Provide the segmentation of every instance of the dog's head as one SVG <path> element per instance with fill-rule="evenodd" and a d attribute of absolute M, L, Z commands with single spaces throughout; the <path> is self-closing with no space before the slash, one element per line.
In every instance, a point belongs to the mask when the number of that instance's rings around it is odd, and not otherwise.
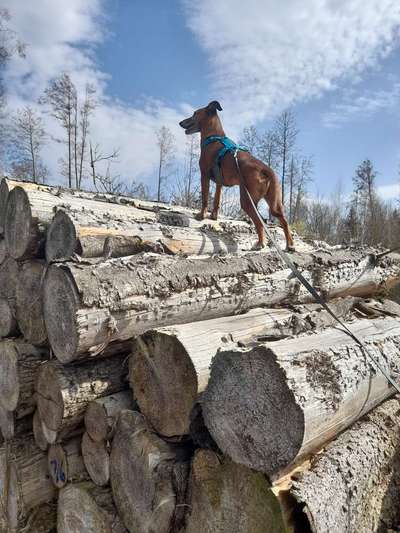
<path fill-rule="evenodd" d="M 200 132 L 202 127 L 206 122 L 210 120 L 210 117 L 217 115 L 217 110 L 222 112 L 222 107 L 218 101 L 211 101 L 206 107 L 196 110 L 191 117 L 183 120 L 178 124 L 185 129 L 185 133 L 188 135 Z"/>

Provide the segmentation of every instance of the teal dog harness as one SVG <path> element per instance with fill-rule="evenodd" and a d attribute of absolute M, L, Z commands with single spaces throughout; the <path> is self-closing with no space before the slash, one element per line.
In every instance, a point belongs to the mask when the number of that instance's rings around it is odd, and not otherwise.
<path fill-rule="evenodd" d="M 234 155 L 239 151 L 243 151 L 250 152 L 247 148 L 241 145 L 237 144 L 226 136 L 209 136 L 203 141 L 202 146 L 204 147 L 214 142 L 220 142 L 223 146 L 218 152 L 216 158 L 215 163 L 212 169 L 213 176 L 210 178 L 218 184 L 223 184 L 223 178 L 222 174 L 221 169 L 222 160 L 227 153 L 231 153 Z"/>

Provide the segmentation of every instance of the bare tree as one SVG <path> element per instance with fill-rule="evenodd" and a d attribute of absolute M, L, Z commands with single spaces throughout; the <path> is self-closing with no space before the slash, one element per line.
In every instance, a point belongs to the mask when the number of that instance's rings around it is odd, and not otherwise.
<path fill-rule="evenodd" d="M 68 73 L 64 72 L 57 78 L 52 81 L 49 87 L 45 90 L 44 95 L 40 100 L 41 103 L 50 105 L 50 113 L 55 119 L 59 121 L 66 133 L 67 140 L 66 141 L 68 154 L 67 161 L 67 168 L 68 186 L 72 188 L 72 173 L 73 157 L 74 135 L 76 128 L 75 111 L 77 107 L 77 91 Z"/>
<path fill-rule="evenodd" d="M 126 186 L 126 194 L 131 197 L 146 200 L 150 199 L 150 195 L 148 187 L 142 182 L 137 182 L 133 179 L 130 184 Z"/>
<path fill-rule="evenodd" d="M 295 158 L 296 169 L 294 173 L 294 181 L 291 181 L 290 206 L 290 223 L 292 223 L 301 217 L 302 206 L 307 190 L 307 186 L 312 179 L 313 169 L 314 165 L 313 158 L 308 156 Z"/>
<path fill-rule="evenodd" d="M 179 205 L 183 205 L 187 207 L 195 208 L 199 207 L 200 193 L 198 178 L 199 170 L 198 161 L 200 154 L 198 139 L 196 135 L 190 135 L 186 141 L 185 158 L 184 160 L 183 169 L 178 169 L 177 177 L 172 188 L 171 198 L 172 202 Z M 178 175 L 180 170 L 182 170 L 182 174 Z"/>
<path fill-rule="evenodd" d="M 274 133 L 276 139 L 277 151 L 279 156 L 281 173 L 282 197 L 282 201 L 285 202 L 285 195 L 286 175 L 289 163 L 295 147 L 298 131 L 296 124 L 296 119 L 294 113 L 290 110 L 286 110 L 275 120 Z"/>
<path fill-rule="evenodd" d="M 90 164 L 92 172 L 93 185 L 97 191 L 101 190 L 107 193 L 116 194 L 118 193 L 122 194 L 125 186 L 119 175 L 111 175 L 111 164 L 118 161 L 119 151 L 116 149 L 112 152 L 108 154 L 103 154 L 100 150 L 99 145 L 96 145 L 93 149 L 91 141 L 90 143 L 89 149 L 90 155 Z M 106 164 L 105 171 L 100 172 L 95 168 L 99 163 Z"/>
<path fill-rule="evenodd" d="M 76 126 L 76 130 L 80 129 L 80 137 L 79 146 L 75 154 L 75 161 L 80 160 L 77 166 L 76 185 L 77 189 L 81 188 L 86 150 L 87 148 L 87 137 L 89 133 L 90 121 L 90 117 L 96 106 L 95 91 L 94 87 L 90 84 L 86 84 L 85 94 L 85 98 L 80 110 L 79 125 Z"/>
<path fill-rule="evenodd" d="M 159 163 L 158 176 L 157 199 L 158 202 L 161 201 L 162 195 L 162 186 L 163 182 L 167 179 L 169 172 L 173 159 L 175 139 L 170 129 L 163 125 L 156 133 L 157 137 L 157 142 L 159 149 Z"/>
<path fill-rule="evenodd" d="M 273 131 L 269 130 L 264 133 L 261 138 L 258 153 L 260 158 L 270 167 L 276 171 L 279 166 L 279 154 L 277 137 Z"/>
<path fill-rule="evenodd" d="M 44 182 L 47 174 L 47 171 L 42 162 L 40 155 L 41 150 L 45 143 L 46 139 L 46 134 L 41 116 L 30 106 L 27 106 L 17 112 L 13 118 L 12 129 L 11 147 L 13 151 L 13 161 L 14 175 L 25 171 L 25 176 L 35 182 Z"/>
<path fill-rule="evenodd" d="M 257 155 L 259 149 L 260 141 L 258 132 L 255 126 L 251 126 L 243 129 L 242 135 L 240 140 L 240 144 L 244 145 L 253 155 Z"/>

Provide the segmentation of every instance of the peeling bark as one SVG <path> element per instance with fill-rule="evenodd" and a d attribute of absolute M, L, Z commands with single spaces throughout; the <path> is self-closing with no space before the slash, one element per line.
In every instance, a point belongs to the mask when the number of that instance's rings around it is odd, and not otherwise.
<path fill-rule="evenodd" d="M 256 344 L 252 347 L 220 351 L 213 360 L 208 386 L 201 399 L 205 423 L 220 449 L 235 461 L 275 477 L 284 470 L 313 453 L 363 415 L 394 393 L 383 374 L 372 370 L 366 355 L 352 339 L 339 329 L 329 329 L 317 335 L 309 335 L 288 340 Z M 349 324 L 349 328 L 366 342 L 370 351 L 388 373 L 395 375 L 400 369 L 398 354 L 400 343 L 400 321 L 392 318 L 373 320 L 360 320 Z"/>

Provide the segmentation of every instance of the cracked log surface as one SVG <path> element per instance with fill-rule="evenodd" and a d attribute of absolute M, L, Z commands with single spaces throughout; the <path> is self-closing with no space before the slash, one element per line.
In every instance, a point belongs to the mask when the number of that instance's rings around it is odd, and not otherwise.
<path fill-rule="evenodd" d="M 202 532 L 207 533 L 224 532 L 247 533 L 285 533 L 285 528 L 279 502 L 270 489 L 268 481 L 263 474 L 234 463 L 227 457 L 221 457 L 212 451 L 199 449 L 196 453 L 192 461 L 189 483 L 188 513 L 186 519 L 186 533 L 195 533 Z"/>
<path fill-rule="evenodd" d="M 64 363 L 86 356 L 89 351 L 100 352 L 111 342 L 126 340 L 151 328 L 214 318 L 239 313 L 254 307 L 273 305 L 283 302 L 292 303 L 311 300 L 308 292 L 293 279 L 274 251 L 260 253 L 255 252 L 241 255 L 207 258 L 186 258 L 151 254 L 143 254 L 101 262 L 87 261 L 50 265 L 45 276 L 43 295 L 45 320 L 50 344 L 57 358 Z M 341 251 L 332 254 L 325 252 L 292 255 L 305 276 L 327 296 L 370 294 L 380 290 L 387 282 L 399 276 L 400 255 L 390 254 L 375 268 L 366 270 L 368 260 L 365 249 Z"/>
<path fill-rule="evenodd" d="M 84 482 L 76 484 L 70 484 L 59 491 L 58 508 L 57 533 L 126 533 L 126 530 L 116 510 L 110 487 L 100 488 L 89 482 Z"/>
<path fill-rule="evenodd" d="M 316 451 L 363 415 L 394 393 L 394 389 L 380 372 L 373 371 L 365 354 L 351 338 L 339 329 L 329 329 L 317 335 L 309 335 L 287 340 L 256 344 L 252 347 L 220 351 L 213 360 L 208 386 L 201 399 L 204 421 L 219 448 L 236 462 L 264 472 L 272 477 Z M 349 324 L 349 328 L 364 341 L 375 358 L 388 373 L 395 375 L 400 369 L 399 351 L 400 345 L 400 320 L 391 318 L 372 320 L 359 320 Z"/>
<path fill-rule="evenodd" d="M 217 352 L 232 343 L 242 343 L 254 340 L 260 335 L 264 339 L 282 338 L 311 330 L 335 325 L 332 317 L 318 305 L 310 304 L 290 309 L 254 309 L 245 314 L 149 330 L 132 342 L 132 351 L 129 361 L 129 378 L 135 399 L 146 418 L 160 434 L 169 437 L 189 433 L 190 414 L 199 394 L 206 389 L 210 373 L 209 369 L 212 359 Z M 349 315 L 355 303 L 355 298 L 349 298 L 332 302 L 331 307 L 338 316 L 343 318 Z"/>
<path fill-rule="evenodd" d="M 153 432 L 141 414 L 131 411 L 123 411 L 119 417 L 116 432 L 112 443 L 111 460 L 111 484 L 116 507 L 129 533 L 167 533 L 171 531 L 179 531 L 185 510 L 185 496 L 189 466 L 185 451 L 180 447 L 164 441 Z"/>
<path fill-rule="evenodd" d="M 134 410 L 135 406 L 131 390 L 125 390 L 118 393 L 103 397 L 90 402 L 88 405 L 84 416 L 85 428 L 91 439 L 97 442 L 111 440 L 113 436 L 118 416 L 122 410 Z"/>
<path fill-rule="evenodd" d="M 96 485 L 103 486 L 108 484 L 110 477 L 110 461 L 109 452 L 106 441 L 93 441 L 86 431 L 82 437 L 82 441 L 81 445 L 83 460 L 86 468 L 91 479 Z"/>
<path fill-rule="evenodd" d="M 35 385 L 36 373 L 42 362 L 49 358 L 49 350 L 45 347 L 37 347 L 21 339 L 4 339 L 0 341 L 0 404 L 5 409 L 9 411 L 15 411 L 18 419 L 34 412 L 35 407 Z"/>
<path fill-rule="evenodd" d="M 341 435 L 313 460 L 310 469 L 295 477 L 289 494 L 296 503 L 295 514 L 304 513 L 310 530 L 314 533 L 324 533 L 328 531 L 343 533 L 376 532 L 397 531 L 400 524 L 400 404 L 398 398 L 386 402 L 376 408 Z"/>
<path fill-rule="evenodd" d="M 16 316 L 19 328 L 25 339 L 33 344 L 38 345 L 44 344 L 47 339 L 47 334 L 44 320 L 41 290 L 45 272 L 46 266 L 43 261 L 35 260 L 30 260 L 23 263 L 20 269 L 16 291 Z"/>
<path fill-rule="evenodd" d="M 37 396 L 37 404 L 40 417 L 44 425 L 50 432 L 43 431 L 51 444 L 76 429 L 83 421 L 86 408 L 88 403 L 100 397 L 109 395 L 120 391 L 126 388 L 127 365 L 125 364 L 126 354 L 121 354 L 110 358 L 87 361 L 79 365 L 62 366 L 58 361 L 48 361 L 41 366 L 38 373 L 36 386 Z"/>

